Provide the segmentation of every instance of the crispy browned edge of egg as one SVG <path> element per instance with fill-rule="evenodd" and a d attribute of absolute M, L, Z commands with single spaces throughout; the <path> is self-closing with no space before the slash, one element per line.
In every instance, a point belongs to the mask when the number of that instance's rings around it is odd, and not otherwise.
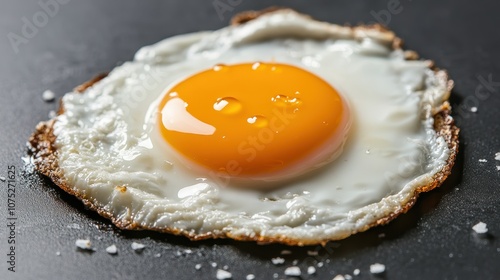
<path fill-rule="evenodd" d="M 450 174 L 458 152 L 459 142 L 459 129 L 455 126 L 454 121 L 450 114 L 451 108 L 447 100 L 440 107 L 434 115 L 434 129 L 438 135 L 443 137 L 447 144 L 450 152 L 447 162 L 443 169 L 434 175 L 432 180 L 429 184 L 418 187 L 411 198 L 401 205 L 399 209 L 354 232 L 349 233 L 342 236 L 337 236 L 333 239 L 319 240 L 302 240 L 292 239 L 285 236 L 261 236 L 257 234 L 253 236 L 233 235 L 229 232 L 215 232 L 200 234 L 191 231 L 174 228 L 151 228 L 129 221 L 117 219 L 113 214 L 93 202 L 91 198 L 71 188 L 65 180 L 63 172 L 59 167 L 55 142 L 56 137 L 53 130 L 55 119 L 39 123 L 34 133 L 30 138 L 28 144 L 29 151 L 32 156 L 34 165 L 38 171 L 49 178 L 64 191 L 79 198 L 85 205 L 102 216 L 109 219 L 120 229 L 135 230 L 151 230 L 185 236 L 192 240 L 200 240 L 212 238 L 230 238 L 242 241 L 256 241 L 260 243 L 280 243 L 299 246 L 320 244 L 324 245 L 329 241 L 344 239 L 352 234 L 365 231 L 372 227 L 385 224 L 391 221 L 401 214 L 407 212 L 415 203 L 420 193 L 429 191 L 439 186 Z M 238 25 L 252 20 L 263 14 L 279 10 L 290 10 L 285 8 L 272 7 L 261 11 L 249 11 L 240 13 L 233 17 L 231 24 Z M 394 36 L 393 32 L 380 25 L 362 25 L 350 28 L 362 30 L 374 30 L 394 37 L 393 42 L 393 49 L 402 49 L 402 40 Z M 99 75 L 75 88 L 75 91 L 82 93 L 94 84 L 107 76 L 107 73 Z M 448 94 L 453 86 L 453 81 L 449 79 L 447 73 L 432 66 L 432 70 L 436 72 L 440 71 L 441 75 L 436 76 L 446 82 Z M 406 60 L 418 60 L 418 55 L 412 51 L 405 51 Z M 61 100 L 58 115 L 64 112 L 64 105 Z M 126 192 L 126 186 L 115 186 L 119 191 Z"/>

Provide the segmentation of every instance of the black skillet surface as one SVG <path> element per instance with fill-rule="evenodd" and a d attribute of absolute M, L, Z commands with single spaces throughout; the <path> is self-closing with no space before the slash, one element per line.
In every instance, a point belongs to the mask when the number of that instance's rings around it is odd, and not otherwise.
<path fill-rule="evenodd" d="M 500 95 L 500 44 L 498 12 L 500 5 L 494 1 L 413 1 L 409 0 L 367 1 L 272 1 L 228 0 L 206 1 L 93 1 L 60 0 L 56 12 L 48 14 L 37 1 L 3 0 L 0 5 L 0 91 L 1 95 L 0 176 L 7 176 L 8 166 L 14 166 L 16 171 L 15 185 L 16 191 L 15 272 L 8 271 L 10 231 L 7 227 L 7 183 L 0 181 L 0 229 L 0 279 L 215 279 L 216 269 L 211 266 L 212 261 L 220 267 L 227 265 L 234 279 L 243 279 L 251 273 L 262 279 L 285 278 L 284 269 L 296 261 L 302 269 L 302 279 L 331 279 L 338 274 L 352 274 L 357 267 L 362 273 L 354 279 L 500 279 L 500 183 L 494 154 L 500 151 Z M 389 224 L 329 245 L 316 256 L 308 256 L 307 251 L 315 248 L 299 248 L 276 245 L 263 246 L 227 240 L 191 242 L 184 238 L 150 232 L 128 232 L 119 230 L 93 212 L 86 210 L 79 201 L 58 189 L 44 177 L 25 171 L 21 157 L 26 154 L 25 143 L 37 123 L 48 118 L 48 112 L 57 108 L 57 102 L 45 103 L 40 94 L 47 89 L 54 91 L 58 97 L 97 73 L 104 72 L 132 58 L 136 49 L 173 35 L 223 27 L 236 12 L 267 7 L 272 4 L 290 6 L 319 19 L 339 23 L 384 22 L 406 41 L 406 46 L 419 52 L 422 57 L 433 59 L 439 67 L 448 69 L 456 85 L 451 100 L 458 124 L 461 128 L 461 151 L 452 175 L 442 187 L 422 196 L 412 210 Z M 77 238 L 90 238 L 97 250 L 93 253 L 77 252 L 74 243 Z M 470 228 L 480 221 L 487 223 L 490 234 L 484 237 L 477 236 Z M 376 277 L 370 274 L 369 265 L 378 262 L 386 265 L 386 274 Z M 275 266 L 270 261 L 285 249 L 292 251 L 283 265 Z M 132 251 L 129 246 L 134 240 L 148 246 L 140 255 Z M 114 242 L 120 251 L 116 256 L 107 255 L 105 248 Z M 213 2 L 230 4 L 229 8 L 219 16 Z M 324 262 L 314 275 L 306 275 L 307 266 Z M 26 20 L 35 24 L 36 31 L 22 33 Z M 478 107 L 477 113 L 470 113 L 469 107 Z M 197 263 L 203 266 L 198 272 L 194 267 Z"/>

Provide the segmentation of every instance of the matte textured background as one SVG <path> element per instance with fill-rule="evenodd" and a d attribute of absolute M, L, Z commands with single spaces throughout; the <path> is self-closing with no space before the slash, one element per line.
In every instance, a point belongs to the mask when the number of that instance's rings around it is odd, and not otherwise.
<path fill-rule="evenodd" d="M 220 267 L 227 265 L 234 279 L 242 279 L 251 272 L 259 279 L 285 278 L 284 269 L 296 260 L 303 273 L 302 279 L 331 279 L 338 274 L 351 274 L 358 267 L 362 273 L 354 279 L 372 279 L 369 265 L 378 262 L 386 265 L 386 273 L 381 278 L 394 279 L 500 279 L 500 194 L 499 173 L 494 154 L 500 151 L 500 66 L 499 5 L 497 1 L 443 1 L 421 0 L 347 1 L 307 0 L 280 1 L 250 0 L 184 1 L 94 0 L 90 1 L 60 0 L 57 11 L 48 15 L 39 3 L 46 3 L 50 0 L 19 1 L 15 0 L 2 0 L 0 4 L 0 176 L 7 176 L 7 166 L 16 166 L 17 225 L 16 234 L 16 273 L 7 272 L 6 183 L 0 181 L 0 279 L 215 279 L 216 269 L 210 265 L 213 261 Z M 54 91 L 58 98 L 75 86 L 132 58 L 135 50 L 173 35 L 222 27 L 239 11 L 264 8 L 271 5 L 289 6 L 320 19 L 337 23 L 384 22 L 405 40 L 407 48 L 415 50 L 424 58 L 433 59 L 439 67 L 447 69 L 456 85 L 451 100 L 455 117 L 461 129 L 461 151 L 452 175 L 441 188 L 421 196 L 414 209 L 389 224 L 329 245 L 316 256 L 308 256 L 307 251 L 315 248 L 289 248 L 279 245 L 262 246 L 226 240 L 198 242 L 190 242 L 184 238 L 147 232 L 126 232 L 118 230 L 96 214 L 85 209 L 79 201 L 56 188 L 49 180 L 25 170 L 21 157 L 26 154 L 25 143 L 37 123 L 48 118 L 49 111 L 57 108 L 57 102 L 45 103 L 40 96 L 46 88 Z M 90 238 L 97 250 L 93 253 L 78 252 L 73 244 L 77 238 Z M 490 234 L 485 237 L 477 236 L 470 228 L 480 221 L 487 223 Z M 286 256 L 285 264 L 278 266 L 271 264 L 271 258 L 278 256 L 283 249 L 290 249 L 294 254 Z M 135 253 L 129 247 L 134 240 L 147 246 L 142 254 Z M 219 16 L 213 2 L 235 5 Z M 119 255 L 109 256 L 104 249 L 113 242 L 118 246 Z M 22 35 L 24 25 L 35 20 L 36 31 Z M 306 267 L 324 262 L 314 275 L 306 275 Z M 11 44 L 12 33 L 23 37 L 22 42 Z M 468 110 L 473 106 L 479 108 L 476 114 Z M 194 270 L 197 263 L 202 264 L 201 271 Z"/>

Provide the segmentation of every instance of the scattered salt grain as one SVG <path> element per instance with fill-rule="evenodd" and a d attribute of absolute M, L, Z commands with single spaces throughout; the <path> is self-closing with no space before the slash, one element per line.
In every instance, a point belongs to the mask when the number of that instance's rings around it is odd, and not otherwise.
<path fill-rule="evenodd" d="M 6 178 L 2 176 L 0 176 L 0 181 L 5 182 L 6 180 Z"/>
<path fill-rule="evenodd" d="M 500 172 L 500 166 L 496 166 L 498 172 L 499 170 Z"/>
<path fill-rule="evenodd" d="M 255 279 L 255 275 L 251 274 L 249 274 L 246 276 L 246 280 L 254 280 Z"/>
<path fill-rule="evenodd" d="M 453 253 L 450 253 L 449 256 L 449 258 L 453 258 L 454 254 L 453 256 Z"/>
<path fill-rule="evenodd" d="M 106 248 L 106 252 L 109 254 L 113 254 L 111 255 L 117 254 L 118 251 L 116 245 L 112 244 L 114 245 L 112 245 Z"/>
<path fill-rule="evenodd" d="M 282 250 L 281 253 L 281 255 L 289 255 L 293 253 L 289 250 Z"/>
<path fill-rule="evenodd" d="M 301 271 L 299 267 L 295 266 L 291 266 L 291 267 L 286 268 L 284 274 L 287 276 L 299 276 L 301 275 Z"/>
<path fill-rule="evenodd" d="M 324 263 L 322 262 L 318 262 L 317 265 L 318 269 L 319 268 L 323 267 Z"/>
<path fill-rule="evenodd" d="M 478 108 L 476 107 L 472 107 L 471 106 L 470 111 L 474 113 L 477 112 Z"/>
<path fill-rule="evenodd" d="M 495 155 L 495 160 L 500 161 L 500 152 L 497 152 Z"/>
<path fill-rule="evenodd" d="M 154 255 L 154 257 L 159 258 L 161 257 L 161 253 L 158 253 Z"/>
<path fill-rule="evenodd" d="M 487 161 L 486 159 L 479 159 L 479 162 L 484 163 L 488 162 Z"/>
<path fill-rule="evenodd" d="M 336 276 L 331 280 L 345 280 L 344 276 L 340 274 Z"/>
<path fill-rule="evenodd" d="M 273 276 L 273 278 L 278 278 L 279 274 L 278 273 L 274 273 Z"/>
<path fill-rule="evenodd" d="M 60 256 L 61 254 L 58 250 L 56 253 L 57 256 Z"/>
<path fill-rule="evenodd" d="M 479 222 L 479 223 L 473 226 L 472 228 L 475 232 L 479 234 L 483 234 L 488 232 L 487 224 L 483 223 L 484 222 Z"/>
<path fill-rule="evenodd" d="M 358 269 L 354 269 L 353 274 L 354 275 L 356 276 L 360 274 L 360 270 Z"/>
<path fill-rule="evenodd" d="M 187 254 L 191 254 L 194 252 L 190 249 L 186 249 L 185 251 L 184 249 L 184 253 Z"/>
<path fill-rule="evenodd" d="M 296 259 L 294 261 L 293 259 L 292 265 L 294 265 L 294 266 L 298 264 L 299 261 Z"/>
<path fill-rule="evenodd" d="M 195 267 L 196 270 L 200 270 L 202 266 L 201 264 L 196 264 Z"/>
<path fill-rule="evenodd" d="M 211 265 L 213 268 L 217 267 L 217 263 L 216 262 L 212 262 Z"/>
<path fill-rule="evenodd" d="M 47 90 L 42 93 L 42 99 L 47 102 L 53 101 L 55 98 L 55 93 L 50 90 Z"/>
<path fill-rule="evenodd" d="M 90 240 L 84 239 L 77 239 L 75 243 L 75 244 L 79 249 L 86 250 L 92 250 L 91 244 L 92 245 Z"/>
<path fill-rule="evenodd" d="M 51 119 L 56 117 L 57 115 L 55 111 L 54 110 L 50 110 L 48 115 L 49 119 L 50 117 Z"/>
<path fill-rule="evenodd" d="M 386 234 L 385 236 L 385 233 L 381 233 L 377 236 L 380 238 L 385 238 Z"/>
<path fill-rule="evenodd" d="M 276 257 L 277 258 L 272 258 L 271 260 L 274 265 L 282 264 L 286 261 L 285 260 L 284 258 Z"/>
<path fill-rule="evenodd" d="M 145 247 L 145 245 L 140 243 L 133 242 L 131 245 L 131 247 L 134 251 L 138 252 L 143 250 Z"/>
<path fill-rule="evenodd" d="M 310 256 L 317 256 L 318 255 L 318 251 L 307 251 L 307 254 Z"/>
<path fill-rule="evenodd" d="M 375 264 L 370 265 L 370 272 L 373 274 L 381 274 L 385 272 L 385 265 L 379 263 L 375 263 Z"/>
<path fill-rule="evenodd" d="M 226 265 L 224 265 L 223 268 L 223 270 L 228 270 L 229 267 Z"/>
<path fill-rule="evenodd" d="M 353 278 L 351 275 L 347 274 L 345 275 L 344 276 L 345 280 L 352 280 Z"/>
<path fill-rule="evenodd" d="M 216 278 L 219 280 L 231 279 L 232 278 L 232 274 L 229 272 L 224 270 L 218 269 L 216 274 Z"/>
<path fill-rule="evenodd" d="M 307 270 L 307 272 L 310 276 L 311 275 L 317 272 L 316 271 L 316 270 L 314 266 L 309 266 Z"/>

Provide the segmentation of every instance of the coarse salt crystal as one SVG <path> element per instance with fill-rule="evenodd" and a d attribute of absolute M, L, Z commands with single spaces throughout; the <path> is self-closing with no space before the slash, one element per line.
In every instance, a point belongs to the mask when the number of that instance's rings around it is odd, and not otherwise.
<path fill-rule="evenodd" d="M 479 159 L 479 162 L 485 163 L 488 161 L 485 159 Z"/>
<path fill-rule="evenodd" d="M 254 280 L 255 279 L 255 275 L 251 274 L 249 274 L 246 276 L 246 280 Z"/>
<path fill-rule="evenodd" d="M 477 112 L 478 108 L 476 107 L 472 107 L 471 106 L 470 111 L 474 113 Z"/>
<path fill-rule="evenodd" d="M 301 275 L 301 271 L 299 267 L 296 266 L 286 267 L 284 274 L 287 276 L 299 276 Z"/>
<path fill-rule="evenodd" d="M 117 250 L 116 244 L 115 246 L 114 244 L 106 248 L 106 252 L 110 254 L 117 254 L 118 251 Z"/>
<path fill-rule="evenodd" d="M 481 222 L 479 222 L 479 223 L 473 226 L 472 228 L 475 232 L 479 234 L 483 234 L 488 232 L 487 225 L 485 223 Z"/>
<path fill-rule="evenodd" d="M 201 264 L 196 264 L 195 267 L 196 270 L 200 270 L 202 266 Z"/>
<path fill-rule="evenodd" d="M 360 270 L 359 269 L 355 269 L 353 272 L 353 276 L 354 275 L 356 276 L 360 274 Z"/>
<path fill-rule="evenodd" d="M 133 242 L 131 245 L 131 248 L 135 251 L 140 251 L 144 249 L 145 247 L 145 245 L 140 243 Z"/>
<path fill-rule="evenodd" d="M 318 262 L 317 265 L 318 269 L 319 268 L 323 267 L 324 263 L 322 262 Z"/>
<path fill-rule="evenodd" d="M 316 271 L 315 267 L 311 266 L 309 266 L 307 270 L 307 273 L 311 275 L 315 273 L 316 273 Z"/>
<path fill-rule="evenodd" d="M 216 278 L 219 280 L 231 279 L 232 278 L 232 274 L 229 272 L 224 270 L 218 269 L 216 274 Z"/>
<path fill-rule="evenodd" d="M 345 275 L 344 276 L 345 280 L 352 280 L 353 278 L 351 275 L 347 274 Z"/>
<path fill-rule="evenodd" d="M 217 263 L 216 262 L 212 262 L 211 265 L 213 268 L 217 267 Z"/>
<path fill-rule="evenodd" d="M 373 274 L 380 274 L 384 272 L 385 272 L 385 265 L 379 263 L 375 263 L 375 264 L 370 265 L 370 272 Z"/>
<path fill-rule="evenodd" d="M 318 251 L 307 251 L 307 254 L 310 256 L 317 256 L 318 255 Z"/>
<path fill-rule="evenodd" d="M 318 251 L 307 251 L 307 254 L 310 256 L 317 256 L 318 255 Z"/>
<path fill-rule="evenodd" d="M 277 258 L 272 258 L 271 260 L 274 265 L 282 264 L 286 261 L 285 260 L 284 258 L 276 257 Z"/>
<path fill-rule="evenodd" d="M 49 90 L 47 90 L 42 93 L 42 99 L 47 102 L 53 101 L 55 98 L 55 93 Z"/>
<path fill-rule="evenodd" d="M 331 280 L 345 280 L 344 276 L 340 274 L 336 276 Z"/>
<path fill-rule="evenodd" d="M 90 240 L 84 239 L 77 239 L 75 243 L 76 246 L 81 249 L 86 250 L 90 250 L 92 249 L 91 245 L 92 245 Z"/>

